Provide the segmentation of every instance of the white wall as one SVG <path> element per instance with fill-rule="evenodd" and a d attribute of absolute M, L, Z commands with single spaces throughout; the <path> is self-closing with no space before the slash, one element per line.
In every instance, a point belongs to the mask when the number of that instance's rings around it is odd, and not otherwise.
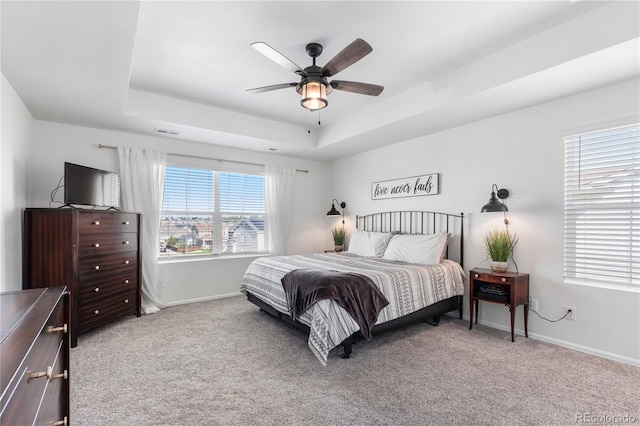
<path fill-rule="evenodd" d="M 22 210 L 27 204 L 27 167 L 28 159 L 31 149 L 31 131 L 33 118 L 8 81 L 2 74 L 1 87 L 1 137 L 0 162 L 1 166 L 0 189 L 0 291 L 7 291 L 20 290 L 22 286 Z"/>
<path fill-rule="evenodd" d="M 290 236 L 287 246 L 287 253 L 300 253 L 319 252 L 331 246 L 329 229 L 324 216 L 330 207 L 331 195 L 327 163 L 227 148 L 175 139 L 95 129 L 35 120 L 33 127 L 33 153 L 30 165 L 29 194 L 28 207 L 48 207 L 51 193 L 64 173 L 64 161 L 118 172 L 118 159 L 116 150 L 98 148 L 98 144 L 153 149 L 168 152 L 266 164 L 266 163 L 309 170 L 309 173 L 297 173 L 294 189 L 294 219 L 291 224 Z M 238 292 L 241 278 L 251 260 L 256 257 L 247 256 L 235 258 L 163 262 L 160 266 L 161 284 L 161 297 L 164 302 L 171 304 L 202 300 Z M 54 199 L 61 202 L 64 196 L 60 190 Z"/>
<path fill-rule="evenodd" d="M 347 216 L 401 208 L 463 212 L 467 215 L 465 267 L 486 266 L 481 236 L 491 227 L 501 226 L 501 216 L 479 213 L 480 208 L 488 199 L 493 182 L 513 193 L 508 200 L 511 229 L 521 237 L 515 254 L 520 270 L 531 274 L 531 295 L 539 301 L 539 313 L 550 318 L 562 316 L 564 305 L 576 306 L 577 320 L 549 323 L 530 314 L 529 331 L 531 336 L 625 361 L 638 363 L 640 359 L 640 295 L 633 293 L 563 284 L 562 276 L 563 188 L 563 135 L 639 120 L 639 81 L 635 80 L 489 119 L 339 160 L 331 164 L 226 148 L 166 138 L 101 130 L 34 120 L 3 77 L 2 84 L 2 254 L 0 263 L 3 289 L 20 289 L 20 250 L 13 250 L 20 240 L 20 209 L 25 206 L 46 207 L 49 203 L 49 195 L 62 175 L 64 161 L 113 170 L 118 170 L 116 151 L 96 148 L 99 143 L 152 149 L 309 169 L 309 174 L 298 174 L 295 189 L 295 216 L 287 249 L 288 253 L 318 252 L 331 246 L 329 229 L 331 225 L 324 216 L 332 198 L 347 202 Z M 240 278 L 252 257 L 242 258 L 202 260 L 161 264 L 162 296 L 167 303 L 178 303 L 204 299 L 237 292 Z M 370 197 L 370 182 L 436 172 L 441 173 L 441 194 L 427 197 L 372 201 Z M 508 311 L 501 305 L 481 304 L 480 321 L 508 330 Z M 522 311 L 520 307 L 516 327 L 522 331 Z"/>
<path fill-rule="evenodd" d="M 465 244 L 465 269 L 488 266 L 481 238 L 489 228 L 502 226 L 502 215 L 490 213 L 480 214 L 480 209 L 489 199 L 492 184 L 509 189 L 512 195 L 508 200 L 510 227 L 520 238 L 514 254 L 520 271 L 530 273 L 530 295 L 539 301 L 539 312 L 551 320 L 563 316 L 565 304 L 576 307 L 577 320 L 552 323 L 542 320 L 532 313 L 529 317 L 529 332 L 531 336 L 633 363 L 640 363 L 640 295 L 636 293 L 564 284 L 563 276 L 563 136 L 579 132 L 639 121 L 639 80 L 634 80 L 522 110 L 342 159 L 333 164 L 334 186 L 340 198 L 347 201 L 351 215 L 398 209 L 431 210 L 465 214 L 467 221 Z M 441 176 L 441 195 L 373 201 L 369 198 L 371 182 L 438 172 Z M 480 321 L 509 330 L 509 310 L 499 305 L 480 303 Z M 517 328 L 523 331 L 522 306 L 517 312 Z M 468 316 L 468 302 L 465 297 L 465 312 Z"/>

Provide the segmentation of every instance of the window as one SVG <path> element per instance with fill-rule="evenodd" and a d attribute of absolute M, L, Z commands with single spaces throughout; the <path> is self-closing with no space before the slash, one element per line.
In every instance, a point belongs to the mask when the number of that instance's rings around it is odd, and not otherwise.
<path fill-rule="evenodd" d="M 564 273 L 566 282 L 640 289 L 640 124 L 578 135 L 565 138 Z"/>
<path fill-rule="evenodd" d="M 168 258 L 210 255 L 225 255 L 237 253 L 253 253 L 266 251 L 265 234 L 264 176 L 203 169 L 167 166 L 165 179 L 164 198 L 161 215 L 159 254 L 160 258 Z"/>

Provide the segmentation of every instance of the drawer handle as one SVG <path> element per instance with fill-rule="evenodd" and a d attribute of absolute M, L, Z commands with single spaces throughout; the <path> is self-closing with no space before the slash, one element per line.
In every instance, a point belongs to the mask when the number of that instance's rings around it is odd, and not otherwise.
<path fill-rule="evenodd" d="M 47 377 L 48 372 L 51 367 L 47 367 L 47 371 L 43 371 L 39 372 L 31 373 L 28 374 L 27 379 L 28 381 L 33 379 L 37 379 L 43 377 Z"/>
<path fill-rule="evenodd" d="M 101 312 L 97 309 L 92 312 L 97 315 Z"/>
<path fill-rule="evenodd" d="M 99 270 L 100 268 L 99 264 L 98 266 L 97 264 L 94 268 L 95 270 Z"/>
<path fill-rule="evenodd" d="M 128 278 L 127 280 L 126 278 L 123 282 L 126 284 L 130 283 L 129 282 Z"/>
<path fill-rule="evenodd" d="M 99 243 L 95 243 L 93 246 L 96 248 L 99 248 L 100 246 L 100 244 Z"/>
<path fill-rule="evenodd" d="M 131 263 L 130 262 L 129 260 L 125 260 L 123 263 L 127 265 Z"/>
<path fill-rule="evenodd" d="M 124 223 L 123 221 L 123 225 L 129 225 L 129 221 L 125 221 Z"/>
<path fill-rule="evenodd" d="M 100 291 L 100 289 L 101 288 L 98 287 L 94 288 L 94 292 L 96 292 L 96 293 Z"/>
<path fill-rule="evenodd" d="M 129 303 L 129 299 L 124 299 L 124 303 L 127 304 Z"/>
<path fill-rule="evenodd" d="M 474 276 L 476 278 L 480 277 L 478 276 L 480 275 L 476 273 Z"/>
<path fill-rule="evenodd" d="M 98 226 L 100 225 L 100 222 L 98 221 L 96 221 L 92 223 L 95 225 Z"/>
<path fill-rule="evenodd" d="M 47 367 L 47 378 L 50 380 L 60 379 L 64 379 L 64 380 L 68 379 L 68 372 L 65 368 L 62 373 L 53 375 L 52 367 Z"/>
<path fill-rule="evenodd" d="M 502 283 L 506 282 L 506 278 L 502 277 L 504 278 L 501 278 L 501 282 L 504 282 Z"/>
<path fill-rule="evenodd" d="M 68 424 L 68 419 L 66 415 L 63 419 L 58 421 L 49 423 L 49 426 L 67 426 Z"/>
<path fill-rule="evenodd" d="M 52 366 L 47 366 L 46 371 L 28 374 L 28 380 L 44 377 L 45 377 L 50 380 L 56 379 L 60 379 L 61 378 L 66 380 L 68 377 L 68 372 L 66 369 L 62 372 L 64 373 L 56 374 L 54 376 Z"/>
<path fill-rule="evenodd" d="M 128 245 L 129 243 L 129 241 L 123 241 L 122 244 Z"/>
<path fill-rule="evenodd" d="M 66 323 L 62 326 L 56 326 L 58 327 L 52 326 L 48 326 L 46 330 L 47 333 L 60 332 L 67 333 L 68 331 L 68 326 Z"/>

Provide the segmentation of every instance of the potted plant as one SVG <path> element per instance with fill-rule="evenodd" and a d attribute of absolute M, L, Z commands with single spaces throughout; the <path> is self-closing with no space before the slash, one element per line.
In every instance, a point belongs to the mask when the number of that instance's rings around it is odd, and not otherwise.
<path fill-rule="evenodd" d="M 519 239 L 514 235 L 510 234 L 508 230 L 492 230 L 485 236 L 484 240 L 487 252 L 492 261 L 491 268 L 494 272 L 506 272 L 508 268 L 508 261 L 511 256 L 514 247 Z"/>
<path fill-rule="evenodd" d="M 336 252 L 340 252 L 343 250 L 346 237 L 346 233 L 344 227 L 337 227 L 332 229 L 332 235 L 334 242 L 334 248 Z"/>

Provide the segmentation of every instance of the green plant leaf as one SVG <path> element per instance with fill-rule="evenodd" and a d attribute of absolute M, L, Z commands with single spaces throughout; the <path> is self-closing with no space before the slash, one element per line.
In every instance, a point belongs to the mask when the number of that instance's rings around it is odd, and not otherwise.
<path fill-rule="evenodd" d="M 484 238 L 487 253 L 493 261 L 506 262 L 508 261 L 515 246 L 518 240 L 516 234 L 510 234 L 508 230 L 503 231 L 499 230 L 491 230 Z"/>
<path fill-rule="evenodd" d="M 346 232 L 344 228 L 342 227 L 337 227 L 332 229 L 332 235 L 334 242 L 335 245 L 340 246 L 344 245 L 346 237 Z"/>

